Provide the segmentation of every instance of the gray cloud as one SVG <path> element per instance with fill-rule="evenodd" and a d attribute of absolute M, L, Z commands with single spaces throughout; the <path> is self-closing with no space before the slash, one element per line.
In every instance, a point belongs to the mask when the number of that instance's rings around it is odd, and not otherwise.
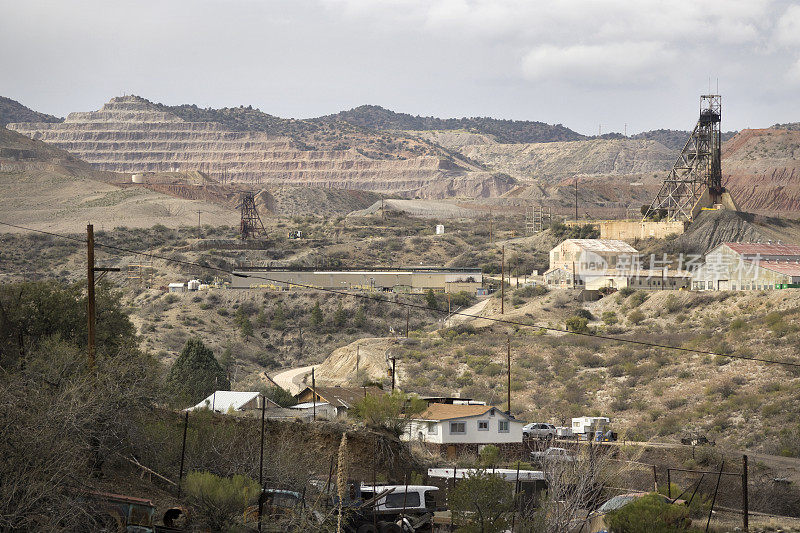
<path fill-rule="evenodd" d="M 695 119 L 698 97 L 717 76 L 725 99 L 725 128 L 761 127 L 776 122 L 800 120 L 800 104 L 795 96 L 800 80 L 800 7 L 780 0 L 637 0 L 553 0 L 545 3 L 526 0 L 123 0 L 0 0 L 0 92 L 41 111 L 57 114 L 96 108 L 113 95 L 133 93 L 170 104 L 189 102 L 203 106 L 252 105 L 279 116 L 311 117 L 371 102 L 409 113 L 445 116 L 491 116 L 559 122 L 583 132 L 621 130 L 626 122 L 629 132 L 660 127 L 689 128 Z"/>

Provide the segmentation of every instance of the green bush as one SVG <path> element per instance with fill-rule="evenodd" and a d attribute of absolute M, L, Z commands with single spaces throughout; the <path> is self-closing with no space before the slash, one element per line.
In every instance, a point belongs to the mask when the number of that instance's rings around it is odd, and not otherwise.
<path fill-rule="evenodd" d="M 588 333 L 589 330 L 588 325 L 588 320 L 585 318 L 577 316 L 572 316 L 565 321 L 565 325 L 568 331 L 576 333 Z"/>
<path fill-rule="evenodd" d="M 228 531 L 240 523 L 245 514 L 246 509 L 257 501 L 259 492 L 259 486 L 257 482 L 251 479 L 237 474 L 231 478 L 221 477 L 209 472 L 190 472 L 185 480 L 186 499 L 204 526 L 213 531 Z"/>
<path fill-rule="evenodd" d="M 687 525 L 691 522 L 688 518 L 689 509 L 682 505 L 668 503 L 661 494 L 652 493 L 639 498 L 617 510 L 611 511 L 606 514 L 604 521 L 609 530 L 618 533 L 669 533 L 686 531 Z"/>
<path fill-rule="evenodd" d="M 628 298 L 629 304 L 633 307 L 637 307 L 644 303 L 649 297 L 644 291 L 637 291 L 632 295 Z"/>
<path fill-rule="evenodd" d="M 427 292 L 425 297 L 426 301 L 426 305 L 431 309 L 438 309 L 438 302 L 435 294 L 433 290 L 429 289 Z"/>
<path fill-rule="evenodd" d="M 634 289 L 630 287 L 625 287 L 619 290 L 619 295 L 624 298 L 626 298 L 631 295 L 635 292 L 635 289 Z"/>
<path fill-rule="evenodd" d="M 588 310 L 583 308 L 579 308 L 581 309 L 576 310 L 575 315 L 576 316 L 587 319 L 588 320 L 593 320 L 594 318 L 593 314 Z"/>
<path fill-rule="evenodd" d="M 637 309 L 635 309 L 628 314 L 628 321 L 635 325 L 639 324 L 646 318 L 643 312 Z"/>
<path fill-rule="evenodd" d="M 606 311 L 602 313 L 602 321 L 607 325 L 613 325 L 618 323 L 618 317 L 614 311 Z"/>
<path fill-rule="evenodd" d="M 453 521 L 459 533 L 498 533 L 507 531 L 510 525 L 510 512 L 513 508 L 513 500 L 511 488 L 511 484 L 501 478 L 483 470 L 477 470 L 459 482 L 451 492 L 449 499 L 450 507 L 453 514 Z"/>

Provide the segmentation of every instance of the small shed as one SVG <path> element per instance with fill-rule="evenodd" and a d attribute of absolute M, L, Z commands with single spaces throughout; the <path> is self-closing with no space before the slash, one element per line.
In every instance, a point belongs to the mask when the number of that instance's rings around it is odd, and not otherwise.
<path fill-rule="evenodd" d="M 173 293 L 181 293 L 186 292 L 186 286 L 184 283 L 180 282 L 176 282 L 174 283 L 170 283 L 168 286 L 168 292 Z"/>

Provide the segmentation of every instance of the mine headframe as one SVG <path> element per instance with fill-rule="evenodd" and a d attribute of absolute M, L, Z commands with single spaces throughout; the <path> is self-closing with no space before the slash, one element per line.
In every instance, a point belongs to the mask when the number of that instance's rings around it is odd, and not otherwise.
<path fill-rule="evenodd" d="M 252 238 L 266 237 L 267 234 L 257 210 L 255 202 L 255 194 L 250 191 L 242 193 L 239 204 L 237 206 L 241 213 L 240 232 L 240 238 L 244 240 Z"/>
<path fill-rule="evenodd" d="M 719 202 L 724 189 L 721 182 L 721 95 L 701 95 L 700 118 L 655 198 L 647 210 L 643 220 L 656 219 L 671 221 L 692 221 L 701 207 L 707 207 Z"/>

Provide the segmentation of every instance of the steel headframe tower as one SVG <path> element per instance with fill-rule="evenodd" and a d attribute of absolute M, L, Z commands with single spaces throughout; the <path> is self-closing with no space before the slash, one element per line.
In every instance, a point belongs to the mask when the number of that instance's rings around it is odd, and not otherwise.
<path fill-rule="evenodd" d="M 721 183 L 721 95 L 701 95 L 700 117 L 695 127 L 668 176 L 664 181 L 659 192 L 648 209 L 643 220 L 657 217 L 669 221 L 692 221 L 700 208 L 719 203 L 724 189 Z"/>
<path fill-rule="evenodd" d="M 255 201 L 255 196 L 253 192 L 244 192 L 241 197 L 238 207 L 241 213 L 240 234 L 240 238 L 244 240 L 249 238 L 266 237 L 266 231 L 261 220 L 256 208 Z"/>

